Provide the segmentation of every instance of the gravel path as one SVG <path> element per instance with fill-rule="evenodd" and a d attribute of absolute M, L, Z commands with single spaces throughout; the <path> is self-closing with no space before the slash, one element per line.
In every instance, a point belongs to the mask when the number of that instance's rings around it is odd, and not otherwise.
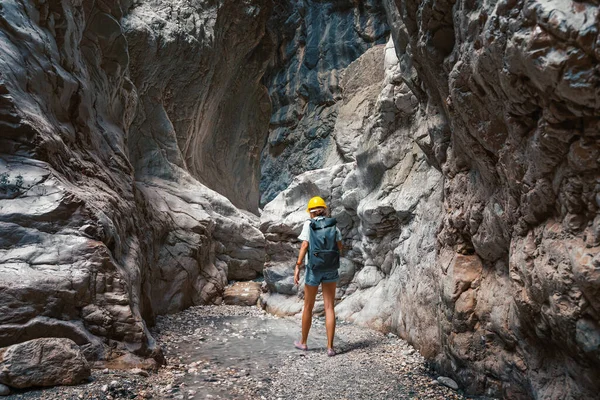
<path fill-rule="evenodd" d="M 3 398 L 8 399 L 155 399 L 414 399 L 465 399 L 461 394 L 437 383 L 422 357 L 403 340 L 349 324 L 339 322 L 336 333 L 336 347 L 339 355 L 328 357 L 325 352 L 325 330 L 322 318 L 315 318 L 309 341 L 310 350 L 305 352 L 294 349 L 292 344 L 300 331 L 300 320 L 274 317 L 255 307 L 221 306 L 194 307 L 177 314 L 160 317 L 152 331 L 165 352 L 168 365 L 157 372 L 95 370 L 89 383 L 73 387 L 62 387 L 18 393 Z"/>

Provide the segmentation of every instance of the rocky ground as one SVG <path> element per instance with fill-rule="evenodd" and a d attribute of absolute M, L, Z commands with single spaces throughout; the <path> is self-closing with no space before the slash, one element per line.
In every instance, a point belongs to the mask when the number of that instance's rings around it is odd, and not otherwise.
<path fill-rule="evenodd" d="M 323 318 L 315 318 L 307 352 L 295 350 L 291 344 L 300 331 L 300 322 L 294 319 L 274 317 L 255 307 L 225 306 L 201 306 L 191 308 L 183 312 L 159 318 L 153 333 L 164 350 L 168 364 L 155 373 L 141 370 L 122 371 L 110 370 L 94 370 L 90 382 L 74 387 L 62 387 L 14 393 L 6 399 L 182 399 L 325 399 L 465 399 L 462 394 L 440 384 L 421 356 L 404 341 L 392 335 L 386 335 L 339 321 L 337 331 L 337 356 L 330 358 L 325 354 L 325 331 Z"/>

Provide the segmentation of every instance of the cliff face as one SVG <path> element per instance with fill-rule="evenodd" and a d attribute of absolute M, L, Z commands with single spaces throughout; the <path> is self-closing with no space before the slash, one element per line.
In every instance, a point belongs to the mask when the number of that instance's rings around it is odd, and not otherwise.
<path fill-rule="evenodd" d="M 578 398 L 593 397 L 598 390 L 600 359 L 600 317 L 597 299 L 600 286 L 598 197 L 600 100 L 599 96 L 598 4 L 593 2 L 535 0 L 531 1 L 503 1 L 481 4 L 460 1 L 388 2 L 390 10 L 397 10 L 400 22 L 395 30 L 396 45 L 406 76 L 416 76 L 425 89 L 419 100 L 436 104 L 451 133 L 446 158 L 436 157 L 444 172 L 444 212 L 438 237 L 439 249 L 437 264 L 442 270 L 444 283 L 467 271 L 478 276 L 477 285 L 450 285 L 441 292 L 440 323 L 443 353 L 438 358 L 445 369 L 452 370 L 472 391 L 499 390 L 509 398 L 524 393 L 540 398 L 560 398 L 567 393 Z"/>
<path fill-rule="evenodd" d="M 148 0 L 133 8 L 124 20 L 124 30 L 129 44 L 131 60 L 131 78 L 138 91 L 141 103 L 129 134 L 128 145 L 137 176 L 158 176 L 170 179 L 176 173 L 162 165 L 172 165 L 185 169 L 196 179 L 225 196 L 239 208 L 257 212 L 258 206 L 259 154 L 265 139 L 265 128 L 270 118 L 270 102 L 266 88 L 259 83 L 265 71 L 272 49 L 269 37 L 264 35 L 266 18 L 270 15 L 269 1 L 251 1 L 240 4 L 231 2 L 181 1 L 169 2 Z"/>
<path fill-rule="evenodd" d="M 600 334 L 597 298 L 600 288 L 598 194 L 599 158 L 598 5 L 594 2 L 540 1 L 461 2 L 457 1 L 384 1 L 396 52 L 379 57 L 387 73 L 378 87 L 361 75 L 373 54 L 366 54 L 346 69 L 347 79 L 340 82 L 342 99 L 332 136 L 346 165 L 327 155 L 321 159 L 327 168 L 302 174 L 266 208 L 261 218 L 269 258 L 264 275 L 274 293 L 264 299 L 265 306 L 275 313 L 295 313 L 299 308 L 286 266 L 297 248 L 286 244 L 299 233 L 300 222 L 307 217 L 303 201 L 316 194 L 325 195 L 341 225 L 348 251 L 343 263 L 337 309 L 339 316 L 382 329 L 396 331 L 416 345 L 441 370 L 457 379 L 469 392 L 509 398 L 593 398 L 599 389 Z M 381 76 L 376 72 L 366 72 L 369 77 Z"/>
<path fill-rule="evenodd" d="M 85 349 L 87 359 L 109 359 L 128 352 L 161 358 L 145 326 L 158 313 L 173 312 L 197 303 L 218 302 L 228 279 L 252 278 L 262 269 L 265 238 L 256 228 L 256 216 L 237 210 L 229 200 L 204 186 L 195 178 L 212 185 L 218 175 L 230 178 L 218 188 L 226 194 L 236 188 L 235 202 L 252 210 L 257 204 L 256 164 L 258 149 L 243 152 L 247 158 L 227 159 L 217 168 L 209 156 L 199 158 L 198 146 L 215 157 L 263 141 L 268 112 L 265 88 L 258 82 L 265 66 L 262 38 L 270 11 L 268 1 L 247 1 L 241 8 L 236 0 L 213 3 L 188 1 L 168 2 L 149 1 L 133 6 L 131 1 L 67 2 L 2 1 L 0 14 L 0 234 L 0 347 L 42 336 L 69 337 Z M 238 105 L 236 95 L 251 98 L 234 123 L 223 114 Z M 252 71 L 241 76 L 240 69 Z M 221 91 L 207 89 L 216 85 Z"/>
<path fill-rule="evenodd" d="M 286 0 L 277 2 L 268 26 L 276 46 L 271 66 L 264 80 L 269 90 L 273 110 L 270 122 L 269 136 L 261 157 L 261 180 L 260 184 L 261 204 L 266 204 L 290 184 L 294 177 L 306 171 L 324 167 L 325 154 L 336 149 L 331 136 L 338 112 L 338 102 L 341 98 L 339 83 L 341 71 L 376 43 L 384 43 L 389 33 L 384 10 L 380 1 L 322 0 Z"/>

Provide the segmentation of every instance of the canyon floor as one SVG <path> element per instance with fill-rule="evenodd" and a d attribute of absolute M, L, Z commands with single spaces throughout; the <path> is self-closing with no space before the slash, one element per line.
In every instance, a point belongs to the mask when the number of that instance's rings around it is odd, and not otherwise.
<path fill-rule="evenodd" d="M 90 382 L 74 387 L 59 387 L 15 393 L 4 398 L 13 399 L 198 399 L 466 399 L 461 393 L 439 384 L 426 362 L 409 344 L 393 335 L 388 335 L 339 321 L 336 333 L 336 346 L 338 353 L 335 357 L 326 357 L 324 321 L 322 317 L 315 317 L 309 340 L 309 351 L 296 350 L 291 343 L 300 333 L 300 321 L 292 318 L 279 318 L 268 314 L 256 307 L 224 306 L 198 306 L 176 314 L 160 317 L 152 331 L 165 353 L 167 365 L 155 373 L 136 371 L 94 370 Z"/>

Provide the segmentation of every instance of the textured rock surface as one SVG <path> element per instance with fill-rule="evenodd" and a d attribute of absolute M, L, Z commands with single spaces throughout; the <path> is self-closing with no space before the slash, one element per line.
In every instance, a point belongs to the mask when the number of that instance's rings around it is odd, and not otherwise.
<path fill-rule="evenodd" d="M 508 398 L 594 398 L 600 381 L 598 290 L 598 224 L 599 128 L 597 27 L 600 13 L 596 2 L 503 1 L 481 4 L 464 1 L 389 1 L 385 2 L 395 48 L 385 53 L 386 76 L 377 101 L 365 91 L 364 112 L 350 106 L 360 91 L 352 86 L 352 64 L 346 69 L 347 79 L 341 84 L 343 99 L 337 106 L 349 107 L 343 117 L 338 117 L 333 135 L 338 152 L 321 156 L 326 169 L 305 173 L 266 207 L 260 223 L 267 240 L 266 279 L 271 290 L 280 292 L 265 299 L 267 310 L 294 312 L 295 289 L 288 282 L 298 245 L 285 247 L 298 232 L 305 202 L 311 195 L 324 194 L 344 228 L 344 241 L 348 249 L 343 270 L 352 271 L 339 292 L 338 316 L 382 329 L 395 331 L 412 343 L 441 370 L 469 392 Z M 366 53 L 356 64 L 369 65 Z"/>
<path fill-rule="evenodd" d="M 348 65 L 375 44 L 385 42 L 389 33 L 384 10 L 380 1 L 366 0 L 357 2 L 349 0 L 310 0 L 304 1 L 285 0 L 278 1 L 269 25 L 276 47 L 274 59 L 265 80 L 269 90 L 273 108 L 267 144 L 262 153 L 261 170 L 261 203 L 265 204 L 289 185 L 294 177 L 306 171 L 324 167 L 325 155 L 336 148 L 331 136 L 338 112 L 338 102 L 341 98 L 340 86 L 340 74 Z"/>
<path fill-rule="evenodd" d="M 227 287 L 224 292 L 223 299 L 224 303 L 228 305 L 256 306 L 261 294 L 261 284 L 258 282 L 254 282 L 236 282 L 232 285 Z"/>
<path fill-rule="evenodd" d="M 451 135 L 431 136 L 434 149 L 448 147 L 447 152 L 433 152 L 444 173 L 444 213 L 438 238 L 440 249 L 436 268 L 443 270 L 440 315 L 442 353 L 438 357 L 439 365 L 469 390 L 513 398 L 593 398 L 599 391 L 600 354 L 597 350 L 600 316 L 595 299 L 600 286 L 597 279 L 598 229 L 598 139 L 600 117 L 598 32 L 599 12 L 597 2 L 532 0 L 477 3 L 465 1 L 385 1 L 391 14 L 396 12 L 394 35 L 404 78 L 423 103 L 433 104 Z"/>
<path fill-rule="evenodd" d="M 131 78 L 137 90 L 140 102 L 128 136 L 128 147 L 138 180 L 147 175 L 173 180 L 178 174 L 177 167 L 185 169 L 202 183 L 224 195 L 238 207 L 256 212 L 258 207 L 259 155 L 265 139 L 265 130 L 270 118 L 271 110 L 267 89 L 258 83 L 264 74 L 272 49 L 270 36 L 265 36 L 265 23 L 270 14 L 270 2 L 266 0 L 237 1 L 201 1 L 178 0 L 174 1 L 146 1 L 131 9 L 123 22 L 131 59 Z"/>
<path fill-rule="evenodd" d="M 265 90 L 258 81 L 264 61 L 261 42 L 270 10 L 266 1 L 204 3 L 188 1 L 135 3 L 123 2 L 2 1 L 0 13 L 0 201 L 0 347 L 40 337 L 67 337 L 80 345 L 88 359 L 130 359 L 128 352 L 161 360 L 160 353 L 146 328 L 157 313 L 173 312 L 194 304 L 220 302 L 228 278 L 254 278 L 264 263 L 264 239 L 255 216 L 236 209 L 230 201 L 198 182 L 210 183 L 216 177 L 231 177 L 233 183 L 220 186 L 225 194 L 234 185 L 239 197 L 232 196 L 237 203 L 251 209 L 257 205 L 256 152 L 246 150 L 260 139 L 251 132 L 266 131 Z M 207 156 L 202 162 L 189 156 L 201 147 L 217 156 L 232 150 L 221 147 L 224 141 L 237 149 L 241 145 L 247 158 L 239 158 L 240 164 L 223 163 L 219 172 Z M 238 111 L 239 120 L 222 115 L 237 106 L 238 96 L 251 98 L 244 111 Z M 205 86 L 220 85 L 231 97 Z M 194 57 L 189 64 L 173 62 L 183 57 Z M 238 73 L 241 67 L 249 68 L 246 74 Z M 223 110 L 206 110 L 222 104 Z M 221 46 L 231 46 L 231 54 Z M 214 40 L 226 36 L 228 41 Z"/>
<path fill-rule="evenodd" d="M 253 0 L 190 1 L 6 1 L 0 9 L 0 347 L 46 336 L 71 338 L 89 359 L 127 359 L 129 353 L 162 359 L 145 325 L 158 313 L 169 313 L 194 304 L 220 302 L 228 279 L 252 279 L 261 271 L 266 253 L 265 278 L 271 292 L 261 299 L 267 310 L 281 315 L 300 312 L 302 287 L 294 287 L 291 275 L 307 198 L 324 195 L 341 225 L 345 247 L 337 309 L 340 317 L 383 330 L 393 330 L 409 340 L 445 374 L 469 392 L 509 398 L 594 398 L 600 389 L 600 269 L 599 164 L 600 146 L 598 1 L 508 0 L 477 2 L 463 0 L 281 1 Z M 257 161 L 268 130 L 269 137 L 262 153 L 262 203 L 269 201 L 260 220 L 235 206 L 256 212 L 259 203 Z M 390 25 L 394 45 L 379 46 Z M 272 111 L 260 78 L 270 87 Z"/>
<path fill-rule="evenodd" d="M 46 338 L 42 339 L 36 339 L 0 349 L 0 383 L 19 389 L 40 386 L 71 385 L 77 384 L 91 375 L 90 366 L 78 346 L 69 339 Z"/>

